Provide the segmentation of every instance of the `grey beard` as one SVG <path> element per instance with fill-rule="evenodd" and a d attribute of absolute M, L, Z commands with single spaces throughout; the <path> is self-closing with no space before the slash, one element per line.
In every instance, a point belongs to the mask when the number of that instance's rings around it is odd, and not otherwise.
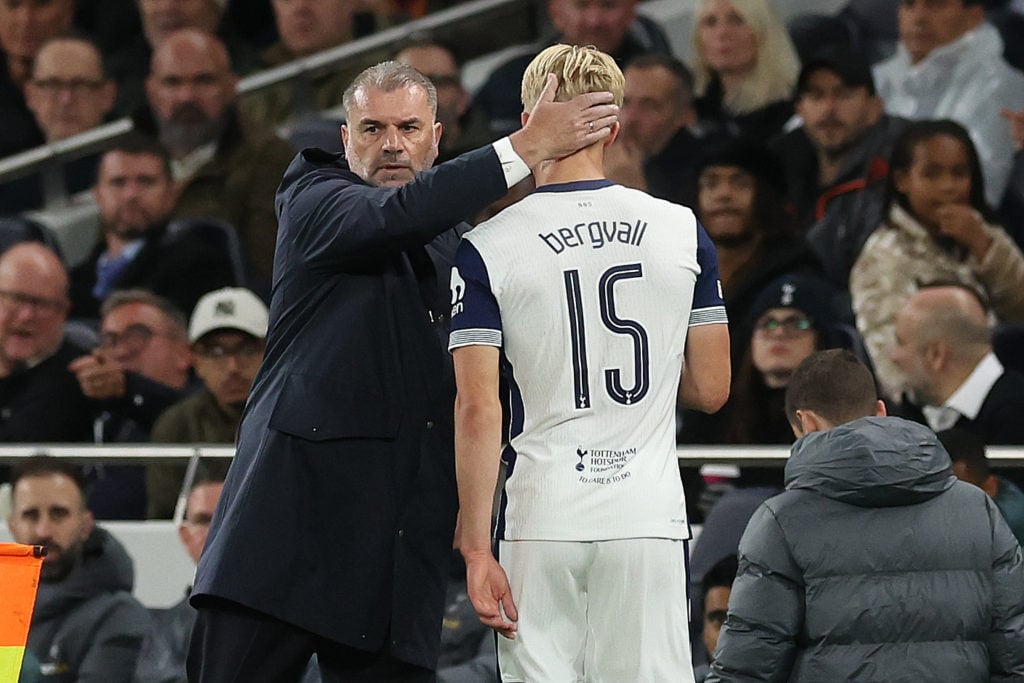
<path fill-rule="evenodd" d="M 200 147 L 217 140 L 224 129 L 224 123 L 219 120 L 196 122 L 179 122 L 170 120 L 160 122 L 159 140 L 168 149 L 174 158 L 180 158 Z"/>

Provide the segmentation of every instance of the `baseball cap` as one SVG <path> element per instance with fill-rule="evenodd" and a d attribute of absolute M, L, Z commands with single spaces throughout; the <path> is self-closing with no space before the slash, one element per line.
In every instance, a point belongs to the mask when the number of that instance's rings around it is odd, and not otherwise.
<path fill-rule="evenodd" d="M 866 87 L 870 95 L 874 95 L 876 90 L 870 65 L 864 56 L 850 50 L 840 47 L 830 47 L 815 53 L 802 67 L 798 77 L 796 92 L 798 97 L 806 92 L 810 77 L 818 70 L 825 69 L 835 73 L 847 87 Z"/>
<path fill-rule="evenodd" d="M 189 324 L 189 341 L 193 343 L 205 335 L 215 330 L 238 330 L 261 339 L 266 337 L 269 319 L 267 306 L 252 292 L 246 288 L 226 287 L 206 294 L 197 302 Z"/>

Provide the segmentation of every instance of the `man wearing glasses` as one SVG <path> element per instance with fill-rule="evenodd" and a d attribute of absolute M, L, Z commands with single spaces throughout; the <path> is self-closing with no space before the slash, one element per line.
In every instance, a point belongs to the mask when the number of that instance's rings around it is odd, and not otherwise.
<path fill-rule="evenodd" d="M 148 441 L 150 430 L 159 415 L 168 407 L 199 387 L 191 374 L 191 355 L 187 338 L 185 317 L 171 302 L 148 291 L 136 289 L 113 292 L 103 304 L 99 348 L 75 360 L 69 367 L 76 374 L 83 393 L 95 402 L 92 441 L 99 443 L 131 443 Z M 144 469 L 140 466 L 103 466 L 90 473 L 91 481 L 89 505 L 99 519 L 132 519 L 144 517 L 146 508 Z"/>
<path fill-rule="evenodd" d="M 114 82 L 106 76 L 100 51 L 89 39 L 76 37 L 52 39 L 43 45 L 32 64 L 32 73 L 24 88 L 27 105 L 48 144 L 88 131 L 101 124 L 113 107 L 117 90 Z M 90 188 L 95 180 L 99 154 L 91 154 L 81 158 L 49 166 L 39 173 L 4 184 L 0 191 L 0 203 L 7 214 L 43 208 L 60 208 L 74 195 Z"/>
<path fill-rule="evenodd" d="M 58 257 L 46 247 L 37 243 L 23 243 L 9 248 L 0 259 L 0 442 L 65 442 L 88 441 L 92 431 L 89 405 L 74 376 L 67 369 L 67 364 L 83 351 L 64 341 L 63 326 L 68 312 L 67 275 Z"/>
<path fill-rule="evenodd" d="M 241 288 L 224 288 L 205 295 L 198 303 L 190 321 L 189 331 L 194 369 L 204 388 L 168 408 L 157 420 L 151 433 L 151 441 L 158 443 L 234 443 L 244 406 L 264 353 L 269 314 L 266 305 L 249 290 Z M 147 466 L 148 517 L 171 518 L 186 469 L 184 465 L 158 463 Z M 207 475 L 224 477 L 226 462 L 204 461 L 200 463 Z"/>

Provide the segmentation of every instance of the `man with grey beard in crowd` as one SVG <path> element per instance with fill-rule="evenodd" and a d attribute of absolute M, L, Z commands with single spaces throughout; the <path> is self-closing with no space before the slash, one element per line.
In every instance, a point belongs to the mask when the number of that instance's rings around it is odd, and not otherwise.
<path fill-rule="evenodd" d="M 146 82 L 148 109 L 136 115 L 136 125 L 142 130 L 155 135 L 170 152 L 173 176 L 181 191 L 172 217 L 207 217 L 227 221 L 237 232 L 257 285 L 269 283 L 276 237 L 276 221 L 273 198 L 281 176 L 293 155 L 289 146 L 271 132 L 257 129 L 243 121 L 237 111 L 237 76 L 231 69 L 227 49 L 216 36 L 193 29 L 183 29 L 170 35 L 153 54 L 150 74 Z"/>

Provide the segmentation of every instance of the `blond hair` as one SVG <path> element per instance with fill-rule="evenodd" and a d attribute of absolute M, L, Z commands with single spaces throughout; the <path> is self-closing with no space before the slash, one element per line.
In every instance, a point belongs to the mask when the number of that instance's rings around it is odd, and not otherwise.
<path fill-rule="evenodd" d="M 556 101 L 567 101 L 581 94 L 605 91 L 612 92 L 616 104 L 621 106 L 624 94 L 624 76 L 613 58 L 592 46 L 583 47 L 558 44 L 547 48 L 538 54 L 527 67 L 522 79 L 521 98 L 526 111 L 531 110 L 538 100 L 550 74 L 558 75 L 559 85 L 555 97 Z"/>
<path fill-rule="evenodd" d="M 800 67 L 799 59 L 794 46 L 783 24 L 767 0 L 728 0 L 754 33 L 757 46 L 757 56 L 755 64 L 736 91 L 725 95 L 723 101 L 724 110 L 733 114 L 745 114 L 777 101 L 789 99 L 792 95 Z M 695 92 L 699 96 L 704 96 L 716 75 L 707 62 L 701 50 L 699 36 L 700 26 L 712 0 L 702 0 L 697 12 L 692 35 L 694 62 Z"/>

